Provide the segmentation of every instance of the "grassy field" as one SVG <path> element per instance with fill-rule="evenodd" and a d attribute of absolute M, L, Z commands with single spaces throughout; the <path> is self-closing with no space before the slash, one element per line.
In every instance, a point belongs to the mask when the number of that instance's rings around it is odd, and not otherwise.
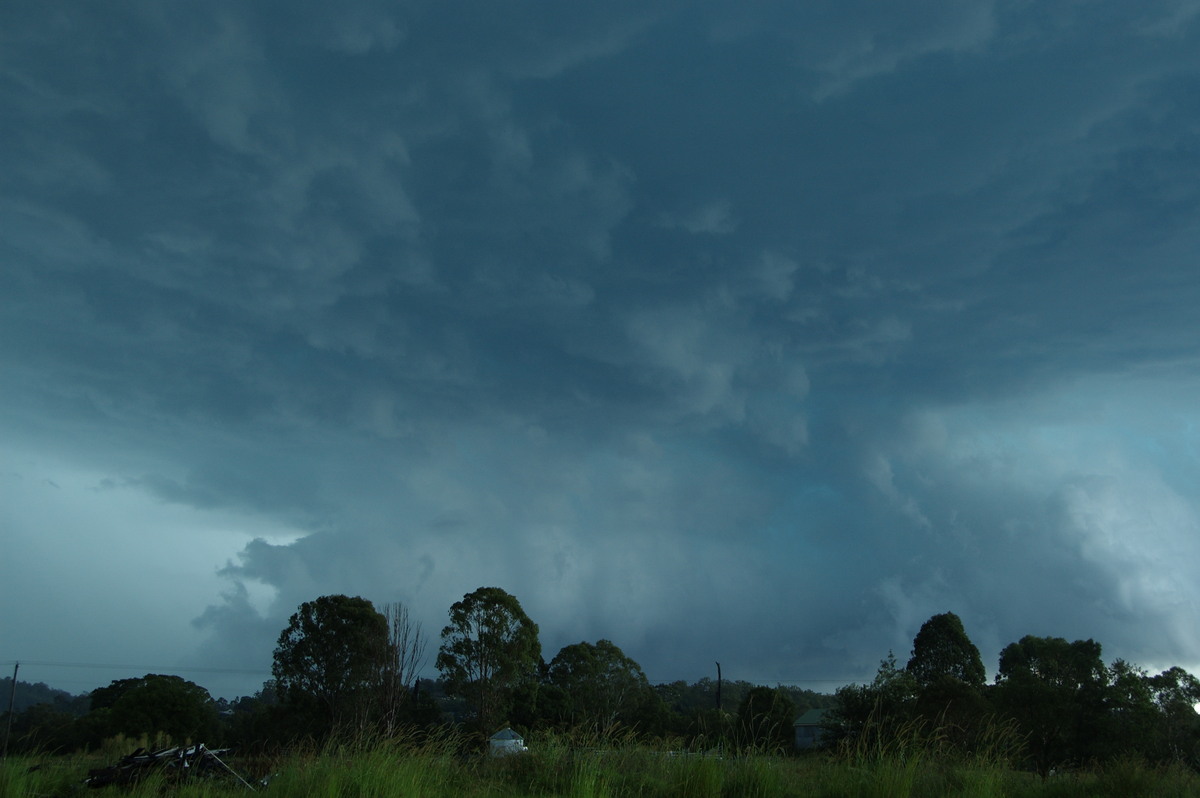
<path fill-rule="evenodd" d="M 519 798 L 527 796 L 685 798 L 792 797 L 801 798 L 934 798 L 956 796 L 1031 798 L 1118 798 L 1200 796 L 1200 777 L 1183 767 L 1154 768 L 1128 760 L 1098 770 L 1057 774 L 1045 779 L 1008 768 L 1003 762 L 934 757 L 896 751 L 791 757 L 766 755 L 716 756 L 673 754 L 630 742 L 602 749 L 577 745 L 562 736 L 530 739 L 530 753 L 495 759 L 463 752 L 460 739 L 446 738 L 421 743 L 405 740 L 293 754 L 276 760 L 243 761 L 231 756 L 228 764 L 253 782 L 271 772 L 268 786 L 256 785 L 263 794 L 283 798 L 385 798 L 389 796 Z M 166 794 L 187 798 L 248 795 L 251 790 L 231 778 L 175 784 L 155 776 L 133 787 L 112 786 L 97 791 L 81 786 L 89 767 L 113 763 L 93 757 L 12 757 L 0 767 L 0 798 L 49 798 L 53 796 L 116 795 L 150 798 Z"/>

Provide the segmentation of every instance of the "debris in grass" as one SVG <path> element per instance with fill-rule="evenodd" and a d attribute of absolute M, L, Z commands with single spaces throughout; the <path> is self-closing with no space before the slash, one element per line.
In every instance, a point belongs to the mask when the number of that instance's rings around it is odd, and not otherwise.
<path fill-rule="evenodd" d="M 220 757 L 231 749 L 209 749 L 203 743 L 191 746 L 167 748 L 151 752 L 142 747 L 125 756 L 114 766 L 89 770 L 88 778 L 83 782 L 87 787 L 98 788 L 113 785 L 134 785 L 153 773 L 161 773 L 168 779 L 176 782 L 199 778 L 233 778 L 252 791 L 254 787 L 229 767 Z"/>

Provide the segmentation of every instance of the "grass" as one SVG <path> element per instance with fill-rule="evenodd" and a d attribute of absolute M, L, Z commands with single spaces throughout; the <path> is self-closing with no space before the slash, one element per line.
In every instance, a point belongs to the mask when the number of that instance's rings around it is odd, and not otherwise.
<path fill-rule="evenodd" d="M 471 750 L 464 739 L 451 734 L 430 738 L 410 737 L 295 752 L 276 762 L 257 764 L 277 772 L 263 794 L 277 798 L 442 798 L 551 798 L 851 798 L 1140 798 L 1200 797 L 1200 776 L 1184 767 L 1153 767 L 1131 758 L 1094 770 L 1056 775 L 1046 779 L 1011 768 L 1007 763 L 1008 745 L 1002 741 L 966 755 L 939 748 L 937 732 L 915 727 L 886 740 L 848 748 L 838 753 L 794 757 L 757 753 L 734 756 L 669 753 L 628 738 L 582 739 L 568 735 L 533 736 L 529 753 L 493 759 Z M 77 757 L 13 757 L 0 764 L 0 798 L 60 798 L 96 794 L 81 785 L 88 768 L 112 763 Z M 132 787 L 110 787 L 99 794 L 142 798 L 172 795 L 181 798 L 223 798 L 248 795 L 250 790 L 230 778 L 174 785 L 154 776 Z M 228 764 L 253 781 L 266 774 L 241 769 L 248 766 L 231 757 Z"/>

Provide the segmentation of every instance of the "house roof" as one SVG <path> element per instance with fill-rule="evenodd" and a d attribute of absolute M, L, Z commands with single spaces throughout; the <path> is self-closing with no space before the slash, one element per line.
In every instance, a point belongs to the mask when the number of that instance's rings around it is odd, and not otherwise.
<path fill-rule="evenodd" d="M 794 725 L 799 726 L 811 726 L 820 725 L 824 722 L 824 718 L 828 711 L 827 709 L 810 709 L 795 720 Z"/>
<path fill-rule="evenodd" d="M 493 734 L 490 739 L 498 741 L 523 740 L 522 736 L 509 727 L 507 727 Z"/>

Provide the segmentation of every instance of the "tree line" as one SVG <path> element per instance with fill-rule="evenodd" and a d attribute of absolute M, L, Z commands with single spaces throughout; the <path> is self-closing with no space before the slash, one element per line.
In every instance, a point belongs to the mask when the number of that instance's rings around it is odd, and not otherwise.
<path fill-rule="evenodd" d="M 870 683 L 845 685 L 832 696 L 784 686 L 770 687 L 742 681 L 650 684 L 640 665 L 609 639 L 569 644 L 546 661 L 536 626 L 514 596 L 497 587 L 480 587 L 452 605 L 434 657 L 439 679 L 420 678 L 428 654 L 425 634 L 400 603 L 377 608 L 365 598 L 330 594 L 301 604 L 280 634 L 273 654 L 272 678 L 254 695 L 226 701 L 177 676 L 154 674 L 115 681 L 80 700 L 62 694 L 19 711 L 12 720 L 12 749 L 71 750 L 92 747 L 117 734 L 251 747 L 452 726 L 470 732 L 480 741 L 506 724 L 526 732 L 545 729 L 580 731 L 595 739 L 628 732 L 692 746 L 791 750 L 794 720 L 809 709 L 826 709 L 824 746 L 845 749 L 885 749 L 904 739 L 969 754 L 1004 743 L 1026 766 L 1041 771 L 1134 755 L 1152 762 L 1177 761 L 1200 767 L 1200 681 L 1178 666 L 1154 675 L 1120 659 L 1106 666 L 1097 641 L 1028 636 L 1003 648 L 994 680 L 989 684 L 981 657 L 955 613 L 935 614 L 919 629 L 906 665 L 889 652 Z"/>
<path fill-rule="evenodd" d="M 301 740 L 322 741 L 336 735 L 390 734 L 406 730 L 454 725 L 482 739 L 507 724 L 528 732 L 535 729 L 573 730 L 601 739 L 619 732 L 687 740 L 707 745 L 736 744 L 789 747 L 795 715 L 808 709 L 833 706 L 833 697 L 807 690 L 706 679 L 651 685 L 639 664 L 608 639 L 566 645 L 548 661 L 543 658 L 538 628 L 514 596 L 499 587 L 480 587 L 452 605 L 434 658 L 438 679 L 419 678 L 427 657 L 427 636 L 401 603 L 377 607 L 358 596 L 328 595 L 301 604 L 279 636 L 273 655 L 271 679 L 256 694 L 231 700 L 212 699 L 205 689 L 180 677 L 157 674 L 119 680 L 91 692 L 82 703 L 38 703 L 18 713 L 13 720 L 13 750 L 76 750 L 95 746 L 116 735 L 247 746 L 281 745 Z"/>
<path fill-rule="evenodd" d="M 1120 659 L 1106 666 L 1100 643 L 1090 639 L 1070 642 L 1060 637 L 1026 636 L 1002 649 L 994 682 L 988 683 L 979 651 L 966 634 L 960 618 L 951 612 L 930 617 L 915 636 L 910 659 L 902 668 L 891 651 L 881 663 L 872 683 L 848 685 L 836 691 L 837 705 L 828 718 L 828 743 L 881 748 L 901 738 L 917 739 L 969 753 L 1005 740 L 1025 765 L 1044 774 L 1057 768 L 1086 766 L 1132 756 L 1154 763 L 1173 761 L 1200 768 L 1200 680 L 1177 666 L 1155 674 Z"/>
<path fill-rule="evenodd" d="M 513 595 L 498 587 L 480 587 L 449 607 L 449 622 L 441 631 L 435 663 L 441 677 L 435 681 L 416 678 L 427 647 L 422 631 L 399 606 L 379 614 L 365 598 L 329 595 L 303 604 L 280 636 L 274 657 L 272 690 L 276 693 L 268 724 L 275 734 L 320 736 L 341 731 L 391 731 L 398 727 L 454 724 L 484 738 L 505 725 L 528 729 L 579 730 L 599 740 L 626 729 L 643 735 L 780 747 L 790 746 L 796 712 L 831 705 L 834 697 L 805 690 L 761 687 L 744 681 L 715 685 L 709 680 L 651 685 L 640 665 L 610 640 L 583 641 L 565 646 L 547 662 L 543 656 L 538 628 Z"/>

